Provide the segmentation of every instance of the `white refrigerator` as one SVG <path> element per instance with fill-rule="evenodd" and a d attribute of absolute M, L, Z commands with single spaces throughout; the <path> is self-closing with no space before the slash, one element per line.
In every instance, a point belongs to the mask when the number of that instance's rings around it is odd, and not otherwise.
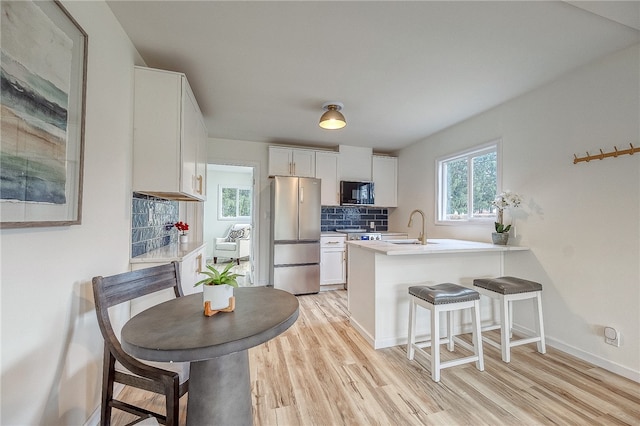
<path fill-rule="evenodd" d="M 310 178 L 275 176 L 271 182 L 271 243 L 272 253 L 270 265 L 270 284 L 275 288 L 285 290 L 293 294 L 306 294 L 320 292 L 320 217 L 321 213 L 320 194 L 321 183 L 320 179 Z"/>

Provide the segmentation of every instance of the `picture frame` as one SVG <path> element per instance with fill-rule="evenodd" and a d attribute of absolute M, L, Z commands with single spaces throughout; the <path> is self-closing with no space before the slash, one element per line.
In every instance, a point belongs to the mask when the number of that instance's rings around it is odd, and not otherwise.
<path fill-rule="evenodd" d="M 1 2 L 2 15 L 0 56 L 1 74 L 0 121 L 2 142 L 0 146 L 0 228 L 18 228 L 80 225 L 81 221 L 84 156 L 84 142 L 88 40 L 87 34 L 58 0 L 31 1 Z"/>

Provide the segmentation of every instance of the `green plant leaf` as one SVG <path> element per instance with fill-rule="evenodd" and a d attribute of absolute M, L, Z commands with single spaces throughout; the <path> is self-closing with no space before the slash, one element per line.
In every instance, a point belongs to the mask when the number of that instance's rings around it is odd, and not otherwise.
<path fill-rule="evenodd" d="M 498 222 L 494 222 L 495 226 L 495 231 L 498 233 L 505 233 L 510 231 L 511 225 L 503 226 L 505 225 Z"/>
<path fill-rule="evenodd" d="M 238 284 L 236 278 L 242 276 L 241 274 L 237 274 L 230 271 L 234 265 L 232 261 L 220 272 L 212 265 L 207 265 L 206 268 L 210 271 L 201 271 L 200 273 L 208 277 L 204 279 L 195 283 L 194 287 L 202 284 L 207 285 L 222 285 L 226 284 L 234 287 L 238 287 Z"/>

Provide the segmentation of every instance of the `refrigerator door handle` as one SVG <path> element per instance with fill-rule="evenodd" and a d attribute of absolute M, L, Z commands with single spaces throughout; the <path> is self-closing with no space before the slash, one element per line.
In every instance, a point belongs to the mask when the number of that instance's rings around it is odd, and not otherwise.
<path fill-rule="evenodd" d="M 304 202 L 304 187 L 302 186 L 300 186 L 300 203 L 303 204 Z"/>

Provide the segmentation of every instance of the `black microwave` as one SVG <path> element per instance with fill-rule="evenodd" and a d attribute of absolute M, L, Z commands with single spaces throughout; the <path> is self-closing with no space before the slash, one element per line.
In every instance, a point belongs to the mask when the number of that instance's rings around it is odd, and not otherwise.
<path fill-rule="evenodd" d="M 372 182 L 341 181 L 340 186 L 340 205 L 374 205 L 374 183 Z"/>

